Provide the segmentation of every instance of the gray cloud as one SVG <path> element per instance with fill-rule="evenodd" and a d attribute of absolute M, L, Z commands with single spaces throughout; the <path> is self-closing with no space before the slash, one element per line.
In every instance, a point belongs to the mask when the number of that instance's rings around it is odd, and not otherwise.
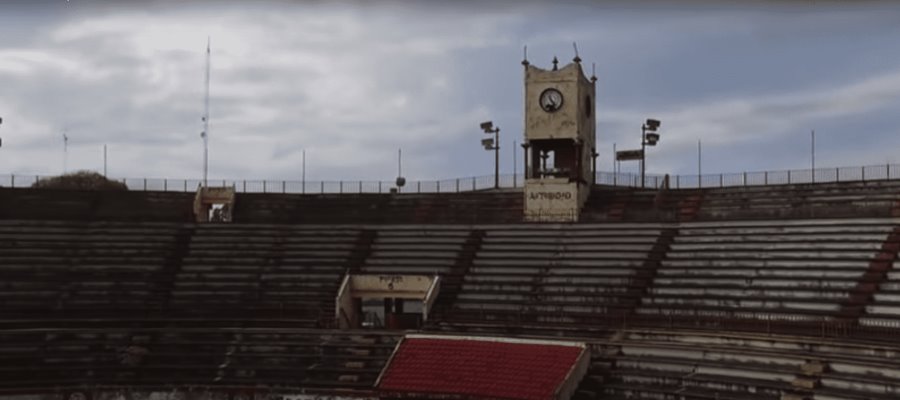
<path fill-rule="evenodd" d="M 276 2 L 115 5 L 72 1 L 81 8 L 49 2 L 41 6 L 0 6 L 0 30 L 8 40 L 0 44 L 0 112 L 4 145 L 0 152 L 0 172 L 53 174 L 61 171 L 62 130 L 69 129 L 71 168 L 101 168 L 100 147 L 109 143 L 111 173 L 118 176 L 197 177 L 200 170 L 204 53 L 207 35 L 212 36 L 211 175 L 218 178 L 297 179 L 302 151 L 306 149 L 309 179 L 391 179 L 396 169 L 396 148 L 404 147 L 406 176 L 425 179 L 490 174 L 493 160 L 478 145 L 477 122 L 491 118 L 504 128 L 502 169 L 511 170 L 513 140 L 521 140 L 521 45 L 529 44 L 529 59 L 542 66 L 555 54 L 565 61 L 571 57 L 571 41 L 578 41 L 584 59 L 598 64 L 598 105 L 601 166 L 607 165 L 612 143 L 637 143 L 636 128 L 648 115 L 664 119 L 664 137 L 651 168 L 657 171 L 689 171 L 697 138 L 720 154 L 741 154 L 753 146 L 772 147 L 814 127 L 834 139 L 824 149 L 834 162 L 857 164 L 889 157 L 882 144 L 899 135 L 891 128 L 869 133 L 885 140 L 866 140 L 870 147 L 854 148 L 838 132 L 862 126 L 874 118 L 883 127 L 895 126 L 898 118 L 890 113 L 900 97 L 900 59 L 888 49 L 900 36 L 897 9 L 879 5 L 856 8 L 757 5 L 738 9 L 722 7 L 695 14 L 649 1 L 637 6 L 569 2 L 557 9 L 536 1 L 517 8 L 501 4 L 427 5 L 397 2 L 384 5 Z M 765 157 L 710 157 L 709 169 L 730 171 L 791 166 L 791 154 L 772 151 Z M 709 3 L 688 3 L 689 12 L 710 8 Z M 805 72 L 796 66 L 801 59 L 816 60 Z"/>

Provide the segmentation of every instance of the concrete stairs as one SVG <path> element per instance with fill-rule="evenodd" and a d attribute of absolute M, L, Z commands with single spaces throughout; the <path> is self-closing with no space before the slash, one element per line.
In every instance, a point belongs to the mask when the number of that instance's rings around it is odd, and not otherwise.
<path fill-rule="evenodd" d="M 475 229 L 470 232 L 453 268 L 450 274 L 443 276 L 438 299 L 436 301 L 432 309 L 429 325 L 433 325 L 435 321 L 441 321 L 448 315 L 461 289 L 463 279 L 466 275 L 474 260 L 483 240 L 485 233 L 484 229 Z"/>
<path fill-rule="evenodd" d="M 322 340 L 319 346 L 320 352 L 318 361 L 307 367 L 305 384 L 312 387 L 330 387 L 338 386 L 357 389 L 369 389 L 374 385 L 375 381 L 392 353 L 400 337 L 391 335 L 354 333 L 347 335 L 323 335 Z"/>
<path fill-rule="evenodd" d="M 841 305 L 841 309 L 839 315 L 843 318 L 857 322 L 859 318 L 864 312 L 867 306 L 873 302 L 873 295 L 877 292 L 881 284 L 885 282 L 887 278 L 887 273 L 891 270 L 900 250 L 900 227 L 895 227 L 888 235 L 874 259 L 869 264 L 868 268 L 852 291 L 848 300 Z"/>
<path fill-rule="evenodd" d="M 662 230 L 642 267 L 637 272 L 634 283 L 628 292 L 627 296 L 631 301 L 630 309 L 627 314 L 633 314 L 640 301 L 652 284 L 658 269 L 665 258 L 675 237 L 678 233 L 677 229 L 670 228 Z"/>

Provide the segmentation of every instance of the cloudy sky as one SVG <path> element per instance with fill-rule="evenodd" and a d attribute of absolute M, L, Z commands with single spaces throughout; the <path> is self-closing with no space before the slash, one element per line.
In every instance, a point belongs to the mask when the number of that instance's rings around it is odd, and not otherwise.
<path fill-rule="evenodd" d="M 513 140 L 521 143 L 523 120 L 523 45 L 532 64 L 548 68 L 555 54 L 565 64 L 573 58 L 572 42 L 576 42 L 588 73 L 596 62 L 599 166 L 611 171 L 613 142 L 620 149 L 639 147 L 640 123 L 649 116 L 662 120 L 662 142 L 649 153 L 649 173 L 696 173 L 697 140 L 703 141 L 703 172 L 728 172 L 806 168 L 810 163 L 810 130 L 816 129 L 817 167 L 900 163 L 900 6 L 885 2 L 736 2 L 732 5 L 688 1 L 442 2 L 176 2 L 146 1 L 114 2 L 4 0 L 0 5 L 0 174 L 57 174 L 63 170 L 63 132 L 69 136 L 68 169 L 102 169 L 102 145 L 108 145 L 110 176 L 192 178 L 201 176 L 203 91 L 206 39 L 212 40 L 210 155 L 210 177 L 244 179 L 299 179 L 303 149 L 307 158 L 307 179 L 392 179 L 396 174 L 396 151 L 402 147 L 404 175 L 413 180 L 492 174 L 494 157 L 480 147 L 479 122 L 490 119 L 501 127 L 501 172 L 513 172 Z M 624 171 L 635 171 L 637 166 L 623 164 Z"/>

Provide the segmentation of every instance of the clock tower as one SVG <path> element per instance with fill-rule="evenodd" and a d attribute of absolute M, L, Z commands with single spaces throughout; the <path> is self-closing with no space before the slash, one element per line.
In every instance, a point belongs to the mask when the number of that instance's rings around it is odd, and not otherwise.
<path fill-rule="evenodd" d="M 595 138 L 595 87 L 596 77 L 586 78 L 581 67 L 581 60 L 577 55 L 571 63 L 559 69 L 557 58 L 553 59 L 552 69 L 546 70 L 533 66 L 526 60 L 522 62 L 525 69 L 525 117 L 523 146 L 525 153 L 525 221 L 577 221 L 581 207 L 587 199 L 593 179 L 592 161 L 596 153 Z"/>

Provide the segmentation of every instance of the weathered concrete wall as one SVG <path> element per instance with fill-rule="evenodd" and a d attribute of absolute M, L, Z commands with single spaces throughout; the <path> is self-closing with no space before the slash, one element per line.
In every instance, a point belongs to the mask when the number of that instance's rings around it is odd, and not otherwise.
<path fill-rule="evenodd" d="M 394 298 L 403 298 L 424 300 L 426 294 L 435 278 L 430 276 L 412 275 L 352 275 L 350 287 L 353 297 L 361 298 L 379 296 L 388 296 Z"/>
<path fill-rule="evenodd" d="M 86 220 L 184 222 L 191 222 L 194 193 L 170 192 L 59 190 L 49 189 L 16 189 L 2 188 L 0 192 L 0 219 L 65 220 Z"/>
<path fill-rule="evenodd" d="M 583 196 L 579 190 L 579 185 L 574 182 L 570 182 L 565 178 L 553 179 L 531 180 L 526 182 L 524 194 L 525 212 L 525 221 L 545 222 L 554 221 L 562 222 L 578 220 L 579 211 Z"/>
<path fill-rule="evenodd" d="M 594 85 L 583 74 L 580 64 L 572 63 L 556 71 L 541 69 L 530 65 L 526 67 L 525 76 L 526 91 L 525 96 L 525 140 L 564 139 L 580 140 L 587 136 L 594 137 L 594 111 L 588 112 L 583 102 L 589 97 L 592 108 L 594 101 Z M 542 109 L 540 103 L 540 94 L 551 87 L 557 90 L 563 95 L 563 103 L 560 109 L 554 112 L 547 112 Z"/>

